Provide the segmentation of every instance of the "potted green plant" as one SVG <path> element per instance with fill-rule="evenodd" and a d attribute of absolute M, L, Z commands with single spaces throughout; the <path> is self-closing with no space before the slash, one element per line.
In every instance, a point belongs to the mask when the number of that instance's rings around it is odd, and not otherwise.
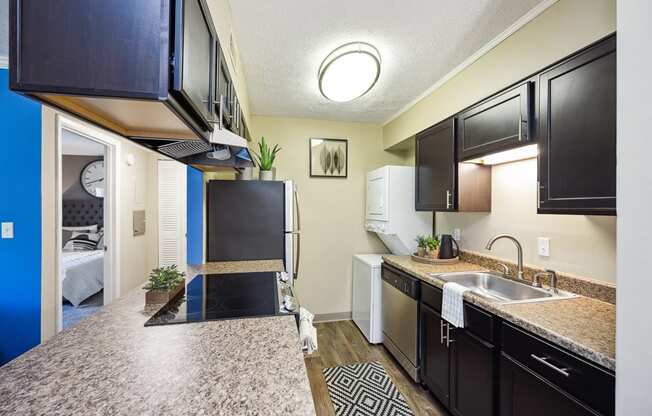
<path fill-rule="evenodd" d="M 426 246 L 427 244 L 427 255 L 425 256 L 432 258 L 438 258 L 439 244 L 439 239 L 435 236 L 429 236 L 431 237 L 427 237 Z"/>
<path fill-rule="evenodd" d="M 428 249 L 427 241 L 428 243 L 428 237 L 423 235 L 419 235 L 414 239 L 417 243 L 417 256 L 421 257 L 425 257 Z"/>
<path fill-rule="evenodd" d="M 260 169 L 259 180 L 274 180 L 273 164 L 277 154 L 281 149 L 277 144 L 272 147 L 266 143 L 265 139 L 263 136 L 258 145 L 259 153 L 252 149 L 252 151 Z"/>
<path fill-rule="evenodd" d="M 147 290 L 146 295 L 146 304 L 159 304 L 166 303 L 178 296 L 181 293 L 185 291 L 185 273 L 178 270 L 176 265 L 172 265 L 153 269 L 149 276 L 149 280 L 143 288 Z"/>

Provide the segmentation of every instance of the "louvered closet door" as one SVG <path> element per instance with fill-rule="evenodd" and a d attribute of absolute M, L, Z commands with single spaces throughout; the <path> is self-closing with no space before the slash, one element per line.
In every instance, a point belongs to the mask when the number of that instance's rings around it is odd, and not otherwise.
<path fill-rule="evenodd" d="M 178 162 L 166 160 L 158 160 L 158 206 L 159 266 L 177 265 L 179 269 L 185 271 L 186 267 L 186 197 L 186 184 L 187 166 Z"/>

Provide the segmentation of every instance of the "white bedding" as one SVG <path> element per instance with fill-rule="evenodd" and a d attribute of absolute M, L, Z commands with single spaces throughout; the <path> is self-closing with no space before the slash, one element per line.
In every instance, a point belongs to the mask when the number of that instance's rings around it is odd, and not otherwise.
<path fill-rule="evenodd" d="M 62 296 L 76 307 L 87 298 L 103 289 L 103 261 L 104 251 L 100 250 L 95 250 L 91 251 L 66 251 L 62 252 L 62 267 L 61 271 L 62 291 Z"/>

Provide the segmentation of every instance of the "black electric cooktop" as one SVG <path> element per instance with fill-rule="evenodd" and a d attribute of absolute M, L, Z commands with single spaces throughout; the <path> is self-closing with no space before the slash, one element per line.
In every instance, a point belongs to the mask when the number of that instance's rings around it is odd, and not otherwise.
<path fill-rule="evenodd" d="M 264 316 L 285 315 L 291 313 L 284 308 L 284 297 L 292 291 L 290 286 L 280 281 L 278 272 L 255 272 L 253 273 L 218 274 L 198 275 L 187 283 L 185 293 L 167 303 L 146 322 L 145 326 L 163 325 L 226 319 Z"/>

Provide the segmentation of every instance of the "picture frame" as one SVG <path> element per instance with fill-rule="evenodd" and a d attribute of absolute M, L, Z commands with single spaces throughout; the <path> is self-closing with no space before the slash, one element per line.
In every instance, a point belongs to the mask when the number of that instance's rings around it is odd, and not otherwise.
<path fill-rule="evenodd" d="M 348 178 L 348 139 L 316 138 L 309 138 L 309 169 L 310 177 L 331 178 Z"/>

